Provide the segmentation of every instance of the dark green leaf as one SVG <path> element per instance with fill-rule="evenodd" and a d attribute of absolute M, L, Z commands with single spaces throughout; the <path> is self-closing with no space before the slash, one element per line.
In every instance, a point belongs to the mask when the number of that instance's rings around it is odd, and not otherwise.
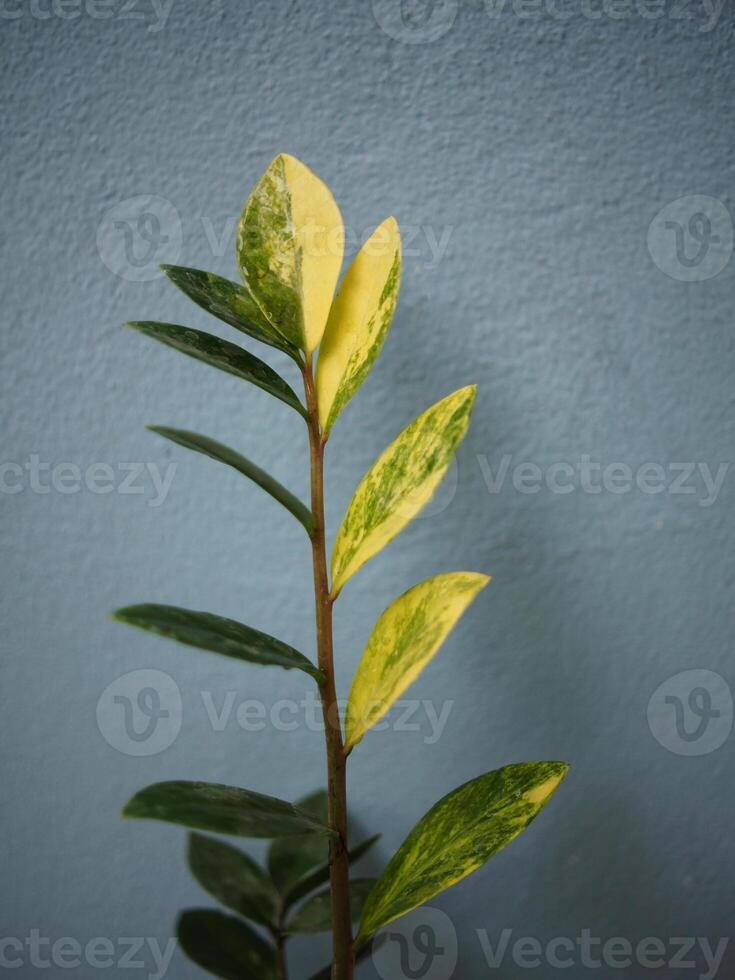
<path fill-rule="evenodd" d="M 294 904 L 329 881 L 330 871 L 328 860 L 320 866 L 303 877 L 283 895 L 285 903 L 289 906 Z M 350 864 L 354 864 L 364 856 L 380 838 L 379 834 L 371 837 L 357 845 L 349 851 L 349 858 Z"/>
<path fill-rule="evenodd" d="M 151 785 L 140 791 L 129 801 L 123 811 L 123 817 L 160 820 L 199 830 L 252 838 L 273 838 L 284 836 L 311 834 L 323 839 L 331 834 L 329 828 L 289 802 L 236 787 L 200 782 L 170 781 Z"/>
<path fill-rule="evenodd" d="M 264 314 L 248 290 L 242 286 L 215 274 L 191 268 L 162 264 L 162 269 L 169 279 L 198 305 L 216 317 L 255 339 L 280 350 L 300 362 L 298 349 L 286 339 L 280 335 Z"/>
<path fill-rule="evenodd" d="M 270 875 L 281 895 L 285 895 L 293 885 L 316 867 L 328 862 L 328 841 L 313 836 L 275 840 L 271 845 L 268 852 L 267 863 Z M 321 789 L 298 801 L 296 805 L 320 823 L 327 824 L 327 792 Z"/>
<path fill-rule="evenodd" d="M 538 762 L 512 765 L 485 774 L 463 785 L 440 800 L 416 825 L 385 869 L 366 902 L 358 938 L 358 943 L 392 921 L 407 913 L 463 879 L 481 866 L 522 832 L 546 804 L 568 771 L 568 765 L 560 762 Z"/>
<path fill-rule="evenodd" d="M 150 430 L 184 447 L 203 454 L 232 467 L 253 481 L 277 500 L 301 522 L 310 536 L 313 532 L 313 517 L 310 510 L 295 496 L 267 473 L 245 457 L 217 441 L 190 431 L 167 427 L 150 425 Z"/>
<path fill-rule="evenodd" d="M 274 921 L 277 898 L 277 893 L 268 875 L 254 860 L 241 851 L 220 841 L 194 832 L 189 838 L 188 863 L 193 875 L 203 888 L 224 905 L 247 918 L 266 926 Z"/>
<path fill-rule="evenodd" d="M 163 343 L 185 354 L 249 382 L 277 397 L 305 417 L 307 413 L 295 392 L 275 371 L 262 361 L 242 348 L 207 333 L 179 325 L 148 321 L 127 322 L 125 326 Z"/>
<path fill-rule="evenodd" d="M 292 647 L 266 634 L 233 620 L 208 613 L 189 610 L 173 606 L 149 603 L 129 606 L 115 611 L 112 615 L 115 620 L 132 625 L 191 646 L 245 661 L 268 666 L 273 665 L 289 669 L 299 669 L 311 675 L 319 684 L 322 680 L 322 674 L 314 664 Z"/>
<path fill-rule="evenodd" d="M 332 931 L 331 904 L 331 890 L 327 888 L 308 899 L 295 913 L 287 925 L 286 931 L 291 934 L 315 934 Z M 354 879 L 350 884 L 351 913 L 353 922 L 360 921 L 363 906 L 371 889 L 375 883 L 376 879 Z"/>
<path fill-rule="evenodd" d="M 203 909 L 194 909 L 182 912 L 177 924 L 177 934 L 180 945 L 188 957 L 201 968 L 225 980 L 276 980 L 275 950 L 253 930 L 240 920 L 215 910 Z"/>

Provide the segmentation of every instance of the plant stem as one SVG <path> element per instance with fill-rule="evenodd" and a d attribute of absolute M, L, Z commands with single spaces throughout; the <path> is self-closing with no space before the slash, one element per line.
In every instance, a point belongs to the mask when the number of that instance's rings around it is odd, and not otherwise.
<path fill-rule="evenodd" d="M 286 955 L 285 948 L 287 938 L 284 934 L 284 904 L 280 899 L 277 908 L 276 923 L 269 928 L 275 944 L 276 950 L 276 974 L 279 980 L 288 980 Z"/>
<path fill-rule="evenodd" d="M 320 690 L 325 729 L 328 775 L 328 820 L 330 828 L 337 833 L 330 840 L 329 856 L 333 947 L 332 980 L 352 980 L 354 960 L 349 888 L 349 864 L 347 847 L 346 760 L 342 738 L 339 708 L 337 700 L 333 660 L 332 614 L 333 599 L 330 595 L 327 568 L 324 511 L 324 490 L 323 465 L 325 441 L 320 430 L 311 359 L 307 358 L 303 373 L 308 419 L 311 471 L 311 500 L 314 523 L 312 539 L 318 666 L 326 678 Z"/>

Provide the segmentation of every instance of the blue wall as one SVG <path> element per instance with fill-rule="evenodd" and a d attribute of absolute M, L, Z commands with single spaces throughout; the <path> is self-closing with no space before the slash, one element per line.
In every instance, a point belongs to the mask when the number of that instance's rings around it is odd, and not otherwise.
<path fill-rule="evenodd" d="M 330 441 L 328 518 L 333 531 L 364 469 L 404 425 L 437 398 L 472 380 L 480 386 L 474 421 L 449 482 L 430 509 L 344 590 L 335 622 L 341 691 L 345 692 L 375 617 L 399 592 L 437 570 L 487 570 L 494 579 L 410 694 L 420 703 L 411 723 L 369 736 L 352 757 L 351 800 L 358 831 L 385 834 L 366 872 L 376 871 L 433 802 L 465 779 L 514 760 L 561 757 L 574 765 L 568 781 L 531 830 L 470 880 L 433 902 L 457 929 L 461 978 L 549 976 L 549 963 L 528 971 L 509 950 L 501 968 L 489 971 L 478 930 L 495 947 L 504 928 L 517 937 L 658 937 L 673 957 L 672 936 L 708 937 L 713 947 L 732 930 L 734 526 L 733 280 L 735 20 L 731 6 L 586 0 L 531 4 L 443 0 L 425 8 L 392 0 L 325 2 L 138 2 L 130 19 L 119 0 L 103 5 L 8 0 L 0 17 L 3 116 L 2 365 L 3 431 L 1 515 L 3 862 L 0 938 L 109 938 L 116 948 L 109 973 L 131 976 L 121 962 L 120 937 L 153 937 L 165 947 L 178 908 L 209 901 L 187 875 L 183 832 L 160 825 L 123 823 L 118 808 L 140 786 L 164 778 L 206 778 L 292 798 L 322 784 L 322 738 L 303 707 L 273 723 L 279 700 L 303 701 L 309 682 L 286 672 L 242 667 L 116 626 L 104 614 L 124 603 L 155 599 L 232 615 L 313 653 L 309 552 L 296 522 L 242 478 L 146 433 L 144 422 L 192 427 L 240 448 L 300 494 L 306 494 L 306 436 L 296 415 L 261 393 L 120 329 L 126 319 L 159 318 L 233 336 L 156 275 L 156 261 L 177 261 L 234 276 L 234 221 L 252 184 L 278 150 L 297 154 L 329 183 L 357 240 L 392 212 L 405 230 L 406 260 L 398 312 L 382 357 Z M 127 740 L 115 694 L 134 698 L 148 675 L 120 676 L 150 668 L 169 717 L 152 742 Z M 326 945 L 295 943 L 292 961 L 297 978 L 323 963 Z M 265 706 L 262 731 L 244 731 L 236 709 L 251 698 Z M 36 976 L 30 950 L 5 949 L 18 977 Z M 568 977 L 601 976 L 576 950 Z M 605 976 L 670 975 L 637 962 Z M 201 975 L 177 952 L 168 976 Z M 708 975 L 699 945 L 684 976 Z M 450 714 L 438 732 L 423 701 Z M 73 976 L 100 976 L 87 954 Z M 729 950 L 717 976 L 732 974 L 735 952 Z M 142 966 L 134 976 L 155 974 L 149 947 Z"/>

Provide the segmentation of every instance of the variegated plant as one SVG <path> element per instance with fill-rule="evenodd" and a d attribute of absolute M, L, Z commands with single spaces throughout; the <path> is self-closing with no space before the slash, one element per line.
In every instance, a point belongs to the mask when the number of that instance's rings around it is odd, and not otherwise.
<path fill-rule="evenodd" d="M 178 934 L 184 951 L 206 971 L 230 980 L 273 980 L 286 977 L 286 942 L 291 935 L 332 931 L 334 959 L 319 977 L 347 980 L 382 928 L 470 874 L 520 833 L 549 800 L 568 770 L 560 761 L 517 764 L 481 775 L 445 796 L 420 820 L 377 880 L 350 878 L 350 869 L 378 838 L 349 844 L 345 771 L 349 755 L 427 665 L 467 607 L 490 580 L 484 573 L 458 571 L 436 575 L 408 590 L 385 610 L 373 629 L 350 690 L 343 735 L 333 669 L 332 607 L 348 580 L 399 533 L 432 497 L 466 432 L 475 399 L 475 386 L 467 386 L 439 400 L 411 422 L 370 468 L 359 485 L 336 536 L 328 572 L 324 518 L 323 459 L 329 434 L 381 351 L 395 308 L 401 273 L 401 244 L 397 221 L 388 217 L 365 242 L 336 289 L 342 265 L 344 231 L 340 212 L 327 186 L 295 158 L 281 153 L 268 167 L 245 205 L 237 236 L 237 259 L 243 285 L 198 270 L 168 266 L 164 272 L 195 303 L 250 338 L 275 348 L 295 361 L 303 378 L 304 402 L 274 369 L 238 345 L 181 325 L 144 321 L 127 326 L 262 388 L 304 417 L 310 445 L 311 502 L 309 507 L 246 457 L 206 436 L 174 428 L 150 427 L 160 436 L 233 467 L 272 495 L 300 522 L 310 540 L 313 554 L 317 664 L 290 646 L 254 628 L 213 614 L 148 603 L 117 610 L 114 618 L 189 645 L 247 662 L 301 670 L 317 685 L 325 721 L 328 788 L 294 804 L 249 790 L 202 782 L 164 782 L 144 788 L 125 806 L 125 816 L 161 820 L 216 834 L 272 839 L 265 869 L 241 851 L 213 837 L 192 832 L 189 839 L 189 864 L 198 883 L 235 915 L 211 909 L 186 910 L 179 919 Z"/>

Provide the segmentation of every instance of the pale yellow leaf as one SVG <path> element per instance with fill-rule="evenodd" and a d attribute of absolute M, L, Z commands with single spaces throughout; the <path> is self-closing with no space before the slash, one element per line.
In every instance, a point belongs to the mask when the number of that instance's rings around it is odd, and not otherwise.
<path fill-rule="evenodd" d="M 491 580 L 486 575 L 470 572 L 453 572 L 438 575 L 416 585 L 391 604 L 379 618 L 373 630 L 353 681 L 348 702 L 346 720 L 346 748 L 350 749 L 360 741 L 368 730 L 381 719 L 431 660 L 462 614 L 478 593 Z"/>
<path fill-rule="evenodd" d="M 373 233 L 360 250 L 346 273 L 330 311 L 319 355 L 316 382 L 320 421 L 323 431 L 328 433 L 339 414 L 365 379 L 381 349 L 389 328 L 398 296 L 401 268 L 401 246 L 399 229 L 395 218 L 389 217 Z"/>

